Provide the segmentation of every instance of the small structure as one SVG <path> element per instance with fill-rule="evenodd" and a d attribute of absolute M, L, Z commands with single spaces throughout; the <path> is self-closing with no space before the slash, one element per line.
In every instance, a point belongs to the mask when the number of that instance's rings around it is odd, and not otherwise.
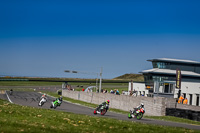
<path fill-rule="evenodd" d="M 62 83 L 62 89 L 74 90 L 71 86 L 71 85 L 66 82 L 64 83 Z"/>
<path fill-rule="evenodd" d="M 149 91 L 147 88 L 146 90 L 145 83 L 137 83 L 129 82 L 128 93 L 129 95 L 138 96 L 148 96 L 149 92 Z"/>
<path fill-rule="evenodd" d="M 86 88 L 85 91 L 85 92 L 96 92 L 97 88 L 96 86 L 90 86 Z M 95 91 L 94 90 L 95 88 Z"/>

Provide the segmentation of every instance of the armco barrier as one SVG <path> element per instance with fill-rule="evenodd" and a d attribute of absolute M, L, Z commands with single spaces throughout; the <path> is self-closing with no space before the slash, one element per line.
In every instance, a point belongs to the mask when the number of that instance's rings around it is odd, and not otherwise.
<path fill-rule="evenodd" d="M 153 97 L 155 98 L 150 97 L 138 96 L 138 97 L 123 95 L 117 95 L 105 93 L 84 92 L 80 91 L 71 91 L 63 89 L 62 91 L 62 95 L 66 97 L 87 102 L 96 104 L 100 104 L 105 101 L 109 99 L 110 101 L 110 107 L 113 108 L 120 109 L 126 111 L 132 110 L 134 106 L 135 107 L 136 107 L 141 104 L 139 103 L 144 103 L 146 112 L 145 111 L 146 115 L 159 116 L 164 116 L 166 113 L 166 106 L 169 105 L 168 100 L 167 102 L 166 98 L 160 97 Z"/>

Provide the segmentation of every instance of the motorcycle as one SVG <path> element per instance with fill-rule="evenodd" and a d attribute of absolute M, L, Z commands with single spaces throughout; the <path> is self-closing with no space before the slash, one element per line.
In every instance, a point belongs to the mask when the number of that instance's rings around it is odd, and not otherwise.
<path fill-rule="evenodd" d="M 108 109 L 108 105 L 104 106 L 101 106 L 99 110 L 98 107 L 94 110 L 94 114 L 96 115 L 97 114 L 105 115 Z"/>
<path fill-rule="evenodd" d="M 10 96 L 11 95 L 13 94 L 13 90 L 11 89 L 9 92 Z"/>
<path fill-rule="evenodd" d="M 139 120 L 142 118 L 145 112 L 145 108 L 138 108 L 140 109 L 136 108 L 135 107 L 134 111 L 130 110 L 130 114 L 129 112 L 128 117 L 129 119 L 134 118 L 135 118 Z"/>
<path fill-rule="evenodd" d="M 53 99 L 53 103 L 52 101 L 51 104 L 50 108 L 52 108 L 56 109 L 56 107 L 61 105 L 62 101 L 61 101 L 58 99 L 54 100 Z"/>
<path fill-rule="evenodd" d="M 42 106 L 47 100 L 46 98 L 43 98 L 39 101 L 38 106 Z"/>

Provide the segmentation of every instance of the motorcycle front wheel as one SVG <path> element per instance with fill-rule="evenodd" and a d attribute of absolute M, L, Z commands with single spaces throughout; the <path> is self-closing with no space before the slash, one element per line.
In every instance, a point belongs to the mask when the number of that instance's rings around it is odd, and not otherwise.
<path fill-rule="evenodd" d="M 53 105 L 51 104 L 50 108 L 53 108 Z"/>
<path fill-rule="evenodd" d="M 106 109 L 102 109 L 101 111 L 101 115 L 104 115 L 106 113 Z"/>
<path fill-rule="evenodd" d="M 143 115 L 140 111 L 140 113 L 138 113 L 136 118 L 139 120 L 143 117 Z"/>
<path fill-rule="evenodd" d="M 54 104 L 54 108 L 55 110 L 58 105 L 56 104 Z"/>

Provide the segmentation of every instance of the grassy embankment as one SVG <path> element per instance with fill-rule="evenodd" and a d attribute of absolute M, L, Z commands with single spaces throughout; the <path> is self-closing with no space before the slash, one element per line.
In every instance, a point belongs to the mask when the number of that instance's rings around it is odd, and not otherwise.
<path fill-rule="evenodd" d="M 169 127 L 144 124 L 133 122 L 124 121 L 106 118 L 100 117 L 95 117 L 83 115 L 79 115 L 60 111 L 41 109 L 30 107 L 11 104 L 6 101 L 0 100 L 0 113 L 1 117 L 0 122 L 0 132 L 11 132 L 15 133 L 20 132 L 49 132 L 47 133 L 65 132 L 74 133 L 72 132 L 92 133 L 96 132 L 109 133 L 114 133 L 112 132 L 119 133 L 124 132 L 128 133 L 137 132 L 146 132 L 150 133 L 159 132 L 174 132 L 178 133 L 187 132 L 199 132 L 196 130 L 192 130 L 181 128 Z"/>

